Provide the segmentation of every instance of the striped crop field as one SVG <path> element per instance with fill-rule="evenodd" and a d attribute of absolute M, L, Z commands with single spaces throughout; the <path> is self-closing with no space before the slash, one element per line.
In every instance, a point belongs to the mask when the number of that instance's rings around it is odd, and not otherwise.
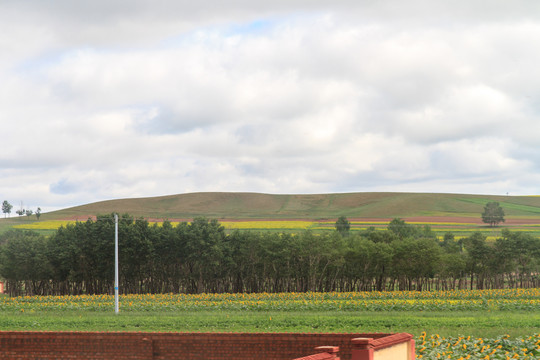
<path fill-rule="evenodd" d="M 502 229 L 508 229 L 512 231 L 526 232 L 534 236 L 540 236 L 540 224 L 532 223 L 513 223 L 503 224 L 498 227 L 492 228 L 484 224 L 480 224 L 477 219 L 473 219 L 469 222 L 457 222 L 449 220 L 450 221 L 406 221 L 411 225 L 421 227 L 429 226 L 440 239 L 447 233 L 452 233 L 456 239 L 464 238 L 476 232 L 482 232 L 489 240 L 493 240 L 501 236 Z M 241 220 L 235 221 L 223 220 L 219 223 L 228 231 L 238 230 L 243 231 L 269 231 L 294 233 L 309 230 L 315 233 L 323 233 L 335 230 L 335 221 L 327 220 Z M 49 234 L 60 227 L 75 223 L 75 220 L 46 220 L 44 221 L 22 221 L 12 227 L 19 229 L 32 230 Z M 356 233 L 370 229 L 378 231 L 386 230 L 390 220 L 386 219 L 360 220 L 350 220 L 351 232 Z M 155 224 L 159 225 L 163 222 L 151 220 L 150 225 Z M 174 227 L 179 221 L 170 220 Z"/>
<path fill-rule="evenodd" d="M 313 221 L 291 220 L 257 220 L 235 221 L 228 221 L 224 220 L 219 222 L 225 229 L 232 229 L 249 230 L 258 229 L 262 230 L 267 229 L 271 230 L 288 229 L 303 230 L 307 229 L 324 230 L 335 230 L 335 221 Z M 76 220 L 49 220 L 45 221 L 38 221 L 18 224 L 13 226 L 14 228 L 32 230 L 54 230 L 69 224 L 75 224 Z M 424 226 L 427 225 L 438 230 L 451 231 L 455 232 L 461 230 L 470 232 L 479 228 L 474 223 L 430 222 L 408 222 L 412 225 Z M 371 227 L 378 229 L 386 229 L 389 222 L 388 220 L 374 221 L 354 221 L 350 221 L 352 231 L 365 230 Z M 150 224 L 156 224 L 160 225 L 163 222 L 157 221 L 150 221 Z M 540 232 L 540 224 L 536 225 L 530 225 L 530 227 L 537 228 Z M 178 224 L 178 221 L 170 221 L 173 225 Z"/>

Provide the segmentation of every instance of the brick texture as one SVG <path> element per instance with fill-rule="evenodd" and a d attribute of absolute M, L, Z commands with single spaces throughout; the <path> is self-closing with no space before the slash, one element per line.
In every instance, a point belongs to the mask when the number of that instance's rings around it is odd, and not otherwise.
<path fill-rule="evenodd" d="M 306 357 L 322 351 L 316 351 L 315 347 L 326 346 L 339 347 L 339 359 L 351 360 L 352 339 L 360 337 L 378 339 L 391 334 L 335 333 L 164 333 L 112 332 L 42 332 L 0 331 L 0 359 L 24 360 L 73 359 L 163 360 L 167 359 L 202 360 L 227 359 L 288 360 Z"/>

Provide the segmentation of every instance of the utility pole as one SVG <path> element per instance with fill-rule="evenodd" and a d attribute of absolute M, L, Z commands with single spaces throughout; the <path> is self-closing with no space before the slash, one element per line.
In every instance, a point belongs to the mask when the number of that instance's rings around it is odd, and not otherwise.
<path fill-rule="evenodd" d="M 115 224 L 115 282 L 114 286 L 115 294 L 115 314 L 119 314 L 119 281 L 118 260 L 118 214 L 114 214 Z"/>

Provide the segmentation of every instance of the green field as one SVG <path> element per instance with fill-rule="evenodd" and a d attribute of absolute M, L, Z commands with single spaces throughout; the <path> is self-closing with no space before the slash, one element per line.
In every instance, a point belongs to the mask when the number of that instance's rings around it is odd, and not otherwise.
<path fill-rule="evenodd" d="M 388 333 L 405 332 L 413 334 L 416 341 L 416 354 L 418 359 L 519 359 L 526 360 L 539 359 L 540 350 L 540 289 L 515 290 L 500 290 L 439 292 L 300 293 L 263 294 L 199 294 L 125 295 L 120 297 L 120 314 L 114 314 L 114 298 L 110 295 L 53 296 L 12 297 L 0 296 L 0 329 L 20 331 L 125 331 L 148 332 L 337 332 L 341 333 L 376 332 Z"/>
<path fill-rule="evenodd" d="M 42 220 L 77 219 L 83 222 L 90 216 L 115 212 L 128 213 L 136 217 L 167 219 L 190 219 L 199 215 L 220 220 L 229 219 L 304 219 L 315 220 L 334 219 L 343 215 L 353 219 L 360 218 L 402 218 L 423 216 L 438 217 L 468 217 L 478 219 L 486 202 L 499 201 L 508 218 L 537 218 L 540 214 L 540 196 L 506 196 L 422 193 L 354 193 L 295 195 L 278 195 L 254 193 L 192 193 L 157 197 L 110 200 L 83 205 L 42 214 Z M 26 216 L 18 218 L 12 214 L 11 219 L 5 219 L 8 223 L 28 221 Z"/>
<path fill-rule="evenodd" d="M 491 312 L 487 314 L 463 311 L 452 312 L 444 311 L 411 312 L 391 311 L 383 313 L 379 312 L 369 312 L 350 313 L 327 311 L 311 311 L 293 312 L 279 311 L 249 312 L 237 310 L 191 312 L 187 311 L 171 312 L 121 312 L 116 316 L 111 307 L 110 312 L 92 312 L 77 310 L 18 313 L 3 313 L 0 322 L 0 330 L 111 331 L 159 331 L 240 332 L 407 332 L 419 337 L 423 331 L 429 334 L 438 334 L 442 336 L 452 336 L 495 337 L 506 334 L 512 337 L 526 336 L 540 332 L 540 315 L 527 312 Z"/>
<path fill-rule="evenodd" d="M 128 295 L 120 296 L 120 314 L 114 314 L 114 298 L 110 295 L 7 297 L 0 297 L 0 329 L 6 330 L 150 331 L 208 331 L 265 332 L 409 332 L 419 337 L 423 332 L 445 336 L 454 336 L 494 337 L 506 334 L 516 337 L 540 333 L 540 289 L 509 290 L 490 290 L 435 292 L 304 293 L 252 294 L 208 294 L 190 295 L 182 294 Z"/>

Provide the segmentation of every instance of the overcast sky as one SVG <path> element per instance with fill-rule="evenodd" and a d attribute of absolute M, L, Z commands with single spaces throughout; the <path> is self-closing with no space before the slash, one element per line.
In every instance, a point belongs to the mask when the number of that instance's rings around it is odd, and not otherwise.
<path fill-rule="evenodd" d="M 0 0 L 0 199 L 34 209 L 39 206 L 45 211 L 103 200 L 206 191 L 245 191 L 275 194 L 386 191 L 529 195 L 540 194 L 540 3 L 536 0 L 445 0 L 441 1 L 303 0 L 198 0 L 84 0 Z"/>

